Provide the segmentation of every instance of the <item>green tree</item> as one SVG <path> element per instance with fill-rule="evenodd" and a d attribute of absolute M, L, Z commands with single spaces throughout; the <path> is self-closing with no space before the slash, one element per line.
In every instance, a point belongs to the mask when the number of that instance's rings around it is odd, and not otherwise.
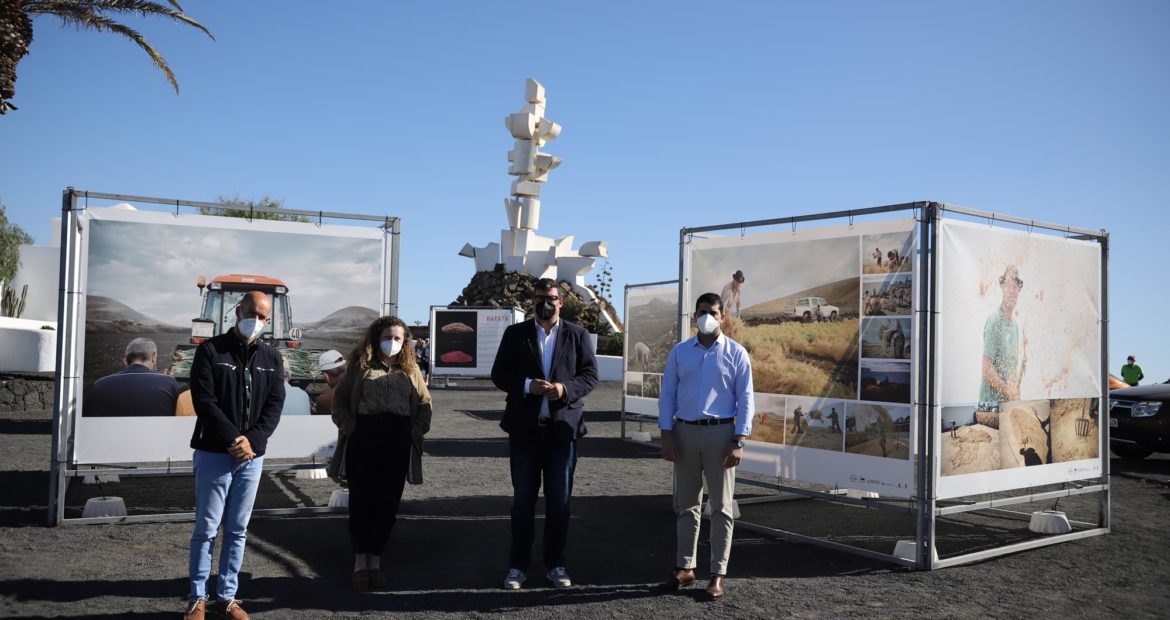
<path fill-rule="evenodd" d="M 19 246 L 23 244 L 32 244 L 34 239 L 18 225 L 8 220 L 6 214 L 6 210 L 2 202 L 0 202 L 0 289 L 13 279 L 19 266 Z"/>
<path fill-rule="evenodd" d="M 301 215 L 277 213 L 262 211 L 254 211 L 252 207 L 258 207 L 279 209 L 283 208 L 283 199 L 275 199 L 265 195 L 259 201 L 245 200 L 238 197 L 228 198 L 219 195 L 217 201 L 229 208 L 226 209 L 217 209 L 206 207 L 200 207 L 200 213 L 204 215 L 217 215 L 229 217 L 298 222 L 310 222 L 309 218 Z"/>
<path fill-rule="evenodd" d="M 174 0 L 159 2 L 147 0 L 0 0 L 0 115 L 11 109 L 16 109 L 9 101 L 15 94 L 16 68 L 21 59 L 28 54 L 33 37 L 33 17 L 40 15 L 50 15 L 59 18 L 64 26 L 70 26 L 80 30 L 115 33 L 130 39 L 146 53 L 178 93 L 179 85 L 166 60 L 139 32 L 116 20 L 113 16 L 136 15 L 140 17 L 162 16 L 198 29 L 214 40 L 213 36 L 208 29 L 184 13 L 179 3 Z"/>

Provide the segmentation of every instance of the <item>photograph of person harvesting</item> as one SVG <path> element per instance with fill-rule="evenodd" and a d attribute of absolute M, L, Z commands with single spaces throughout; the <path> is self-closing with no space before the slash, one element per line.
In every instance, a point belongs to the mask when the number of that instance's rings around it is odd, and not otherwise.
<path fill-rule="evenodd" d="M 396 316 L 385 316 L 373 321 L 347 360 L 347 371 L 336 389 L 332 406 L 332 418 L 347 442 L 344 452 L 345 472 L 349 489 L 349 528 L 355 559 L 351 584 L 357 589 L 380 588 L 387 582 L 381 568 L 381 559 L 395 522 L 405 483 L 421 483 L 422 438 L 429 430 L 432 416 L 431 397 L 417 365 L 413 344 L 407 325 Z"/>

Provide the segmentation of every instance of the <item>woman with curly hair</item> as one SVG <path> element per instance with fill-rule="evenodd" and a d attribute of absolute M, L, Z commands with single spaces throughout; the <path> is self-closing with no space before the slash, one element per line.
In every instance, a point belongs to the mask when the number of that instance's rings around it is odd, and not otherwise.
<path fill-rule="evenodd" d="M 381 570 L 381 558 L 395 521 L 405 482 L 421 483 L 422 436 L 429 430 L 432 412 L 430 395 L 416 362 L 413 343 L 406 323 L 394 315 L 377 318 L 365 331 L 363 337 L 347 359 L 348 371 L 336 389 L 332 415 L 333 420 L 347 440 L 344 460 L 349 489 L 349 527 L 355 558 L 352 580 L 355 589 L 385 586 L 385 577 Z"/>

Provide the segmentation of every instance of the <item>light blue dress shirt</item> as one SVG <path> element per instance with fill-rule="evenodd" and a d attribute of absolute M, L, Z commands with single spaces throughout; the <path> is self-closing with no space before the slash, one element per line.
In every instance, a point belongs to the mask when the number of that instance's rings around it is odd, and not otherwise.
<path fill-rule="evenodd" d="M 673 429 L 675 419 L 694 421 L 711 418 L 736 418 L 735 435 L 750 436 L 754 407 L 753 382 L 749 355 L 743 346 L 720 333 L 711 347 L 704 347 L 696 336 L 676 345 L 671 351 L 666 362 L 659 400 L 659 427 L 664 430 Z"/>
<path fill-rule="evenodd" d="M 547 333 L 538 320 L 534 319 L 536 328 L 537 340 L 540 349 L 543 375 L 546 381 L 550 380 L 556 341 L 559 333 L 560 323 L 559 319 Z M 548 396 L 542 396 L 539 417 L 545 419 L 550 418 L 549 400 Z M 529 394 L 532 378 L 526 378 L 524 385 L 524 392 Z"/>

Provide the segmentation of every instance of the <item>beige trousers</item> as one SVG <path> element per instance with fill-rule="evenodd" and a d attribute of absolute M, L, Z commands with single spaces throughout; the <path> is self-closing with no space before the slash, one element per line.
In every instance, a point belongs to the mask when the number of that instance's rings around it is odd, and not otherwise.
<path fill-rule="evenodd" d="M 735 423 L 712 426 L 702 426 L 686 424 L 679 421 L 673 426 L 673 439 L 679 453 L 674 463 L 674 489 L 673 500 L 676 517 L 677 539 L 676 567 L 691 569 L 697 566 L 697 550 L 700 527 L 703 484 L 705 479 L 711 508 L 710 529 L 710 573 L 726 575 L 733 534 L 733 502 L 735 482 L 735 468 L 726 469 L 721 465 L 734 437 Z"/>

